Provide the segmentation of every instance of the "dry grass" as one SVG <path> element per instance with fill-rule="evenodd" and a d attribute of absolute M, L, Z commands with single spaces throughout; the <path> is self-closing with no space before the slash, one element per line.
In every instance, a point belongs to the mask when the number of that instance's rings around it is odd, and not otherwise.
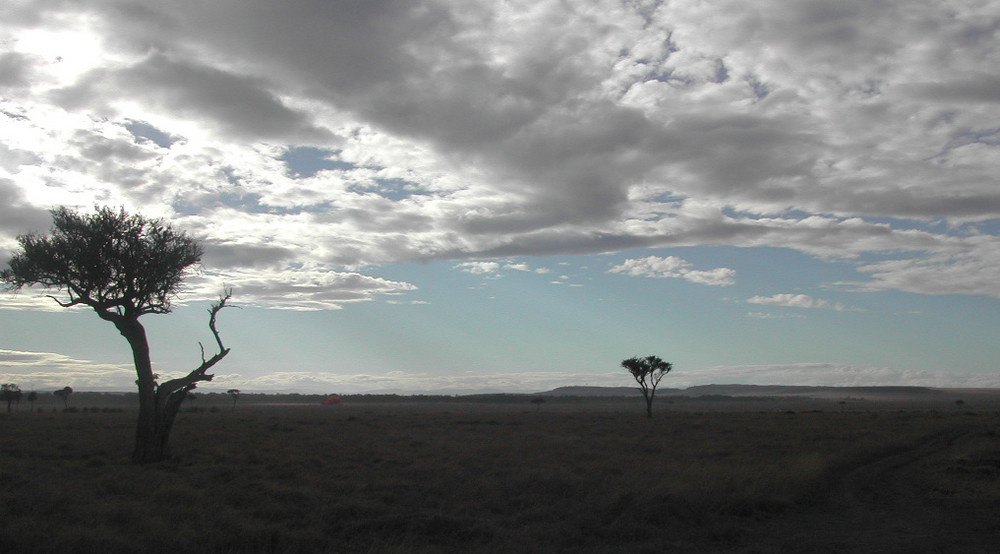
<path fill-rule="evenodd" d="M 128 463 L 134 420 L 132 413 L 20 414 L 0 419 L 0 542 L 12 552 L 569 552 L 753 551 L 761 527 L 801 509 L 821 509 L 838 474 L 867 460 L 912 446 L 928 436 L 959 425 L 975 430 L 975 437 L 933 463 L 952 480 L 942 484 L 938 502 L 976 502 L 994 510 L 1000 503 L 996 478 L 975 484 L 991 468 L 1000 415 L 951 413 L 662 413 L 649 422 L 637 413 L 594 411 L 537 413 L 529 406 L 490 411 L 444 406 L 387 409 L 371 406 L 253 408 L 230 412 L 182 414 L 173 432 L 174 457 L 168 462 L 140 468 Z M 945 468 L 966 467 L 970 473 Z"/>

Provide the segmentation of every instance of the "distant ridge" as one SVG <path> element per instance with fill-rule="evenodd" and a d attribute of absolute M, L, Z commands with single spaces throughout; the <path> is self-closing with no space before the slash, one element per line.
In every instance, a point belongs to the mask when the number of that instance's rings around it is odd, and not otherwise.
<path fill-rule="evenodd" d="M 814 386 L 752 385 L 719 385 L 714 384 L 689 387 L 688 389 L 663 388 L 657 389 L 657 395 L 695 397 L 708 396 L 757 397 L 803 397 L 824 398 L 867 395 L 872 396 L 938 396 L 944 394 L 944 390 L 935 388 L 912 386 L 862 386 L 850 387 Z M 535 394 L 539 396 L 617 397 L 630 397 L 640 395 L 639 389 L 634 387 L 566 386 Z"/>
<path fill-rule="evenodd" d="M 845 387 L 823 386 L 793 386 L 771 385 L 704 385 L 687 388 L 680 393 L 685 396 L 721 395 L 732 396 L 778 396 L 823 397 L 865 394 L 872 395 L 903 395 L 910 396 L 939 395 L 944 393 L 940 390 L 926 387 L 910 386 L 859 386 Z"/>
<path fill-rule="evenodd" d="M 537 393 L 538 396 L 568 396 L 591 397 L 618 397 L 625 396 L 629 397 L 641 395 L 637 387 L 608 387 L 586 386 L 564 386 L 549 391 Z M 679 389 L 662 389 L 666 391 L 679 391 Z"/>

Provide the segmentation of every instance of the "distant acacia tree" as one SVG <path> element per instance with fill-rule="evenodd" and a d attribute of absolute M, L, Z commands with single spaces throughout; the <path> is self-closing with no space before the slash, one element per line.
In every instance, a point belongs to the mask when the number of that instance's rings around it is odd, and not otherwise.
<path fill-rule="evenodd" d="M 662 378 L 672 370 L 672 364 L 656 356 L 648 356 L 644 358 L 634 357 L 622 361 L 620 365 L 629 372 L 638 384 L 645 399 L 646 405 L 647 418 L 652 418 L 652 406 L 657 386 Z"/>
<path fill-rule="evenodd" d="M 69 396 L 73 393 L 73 388 L 67 386 L 62 389 L 57 390 L 52 393 L 62 399 L 64 403 L 64 408 L 68 408 L 68 400 Z"/>
<path fill-rule="evenodd" d="M 219 350 L 207 359 L 202 345 L 202 364 L 184 376 L 158 384 L 153 373 L 147 336 L 138 319 L 145 314 L 167 314 L 188 269 L 199 262 L 203 252 L 201 245 L 183 233 L 176 232 L 163 222 L 105 207 L 91 214 L 82 214 L 62 207 L 51 211 L 54 225 L 50 235 L 27 234 L 17 237 L 21 249 L 10 259 L 9 268 L 0 272 L 0 281 L 12 291 L 36 284 L 63 293 L 61 298 L 49 296 L 62 307 L 85 306 L 92 308 L 101 319 L 112 323 L 130 345 L 137 376 L 140 407 L 132 461 L 139 463 L 155 462 L 167 458 L 169 434 L 184 396 L 199 382 L 213 379 L 206 371 L 229 354 L 216 328 L 216 318 L 232 295 L 228 289 L 209 310 L 209 327 Z"/>
<path fill-rule="evenodd" d="M 26 398 L 28 400 L 30 408 L 31 411 L 34 412 L 33 404 L 38 398 L 38 394 L 34 391 L 30 391 Z"/>
<path fill-rule="evenodd" d="M 232 411 L 235 411 L 236 404 L 240 396 L 240 389 L 230 389 L 226 392 L 231 397 L 233 402 Z"/>
<path fill-rule="evenodd" d="M 0 400 L 7 402 L 7 413 L 11 413 L 11 407 L 13 402 L 19 402 L 22 395 L 22 391 L 18 385 L 13 383 L 9 383 L 0 385 Z"/>

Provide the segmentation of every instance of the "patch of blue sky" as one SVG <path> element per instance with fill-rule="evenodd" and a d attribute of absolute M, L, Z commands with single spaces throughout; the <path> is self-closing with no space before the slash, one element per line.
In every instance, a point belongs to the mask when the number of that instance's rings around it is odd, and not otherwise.
<path fill-rule="evenodd" d="M 986 129 L 970 130 L 957 133 L 939 156 L 958 148 L 972 144 L 982 144 L 990 146 L 996 146 L 1000 145 L 1000 128 L 988 128 Z"/>
<path fill-rule="evenodd" d="M 278 159 L 285 163 L 290 175 L 294 178 L 305 178 L 312 177 L 321 171 L 328 170 L 349 170 L 357 168 L 355 164 L 339 159 L 340 151 L 323 149 L 312 147 L 289 147 Z"/>
<path fill-rule="evenodd" d="M 415 196 L 432 194 L 423 189 L 416 183 L 399 178 L 384 179 L 374 178 L 375 185 L 352 184 L 347 190 L 358 193 L 373 193 L 393 201 L 398 201 Z"/>
<path fill-rule="evenodd" d="M 890 250 L 886 251 L 873 251 L 860 253 L 857 257 L 851 260 L 856 266 L 863 266 L 867 264 L 889 261 L 918 260 L 925 259 L 927 255 L 926 251 L 914 250 Z"/>
<path fill-rule="evenodd" d="M 824 287 L 830 283 L 867 279 L 865 275 L 857 272 L 855 263 L 820 259 L 790 248 L 766 247 L 703 246 L 695 247 L 633 249 L 600 257 L 608 267 L 622 263 L 626 259 L 635 258 L 676 256 L 691 264 L 690 270 L 707 271 L 723 267 L 735 270 L 734 285 L 726 287 L 707 287 L 718 290 L 724 290 L 755 295 L 794 292 L 798 289 Z"/>
<path fill-rule="evenodd" d="M 241 194 L 233 192 L 221 192 L 219 195 L 220 202 L 226 206 L 250 213 L 262 213 L 278 215 L 293 215 L 303 213 L 319 213 L 329 211 L 330 207 L 329 203 L 289 207 L 267 205 L 260 202 L 262 196 L 255 193 L 247 193 Z"/>
<path fill-rule="evenodd" d="M 1000 235 L 1000 219 L 991 219 L 980 221 L 966 222 L 957 224 L 944 217 L 926 218 L 903 218 L 884 216 L 851 216 L 850 218 L 840 217 L 835 218 L 840 221 L 859 218 L 868 223 L 875 224 L 884 224 L 896 230 L 914 230 L 959 237 L 981 234 Z M 727 206 L 723 211 L 726 216 L 736 218 L 755 219 L 774 218 L 774 215 L 763 215 L 740 211 Z M 827 214 L 814 214 L 798 210 L 789 210 L 777 217 L 782 219 L 799 220 L 818 215 L 825 217 L 835 217 Z"/>
<path fill-rule="evenodd" d="M 1000 218 L 998 218 L 964 224 L 960 227 L 968 231 L 968 234 L 978 234 L 1000 236 Z"/>
<path fill-rule="evenodd" d="M 163 148 L 168 148 L 180 139 L 162 131 L 153 126 L 141 121 L 129 120 L 124 126 L 133 136 L 139 142 L 149 141 Z"/>
<path fill-rule="evenodd" d="M 877 224 L 886 224 L 897 230 L 916 230 L 943 235 L 961 237 L 977 234 L 1000 234 L 1000 220 L 991 220 L 954 224 L 942 217 L 930 219 L 910 219 L 887 217 L 877 217 L 865 216 L 861 218 L 867 222 Z"/>
<path fill-rule="evenodd" d="M 219 204 L 248 213 L 280 215 L 294 215 L 302 213 L 320 213 L 327 212 L 332 208 L 329 203 L 288 207 L 282 206 L 273 206 L 261 203 L 262 196 L 255 193 L 248 193 L 220 191 L 217 198 Z M 171 205 L 174 212 L 180 215 L 198 215 L 212 205 L 202 200 L 197 205 L 179 197 Z"/>
<path fill-rule="evenodd" d="M 664 192 L 652 196 L 647 199 L 650 202 L 662 204 L 668 204 L 678 206 L 682 204 L 686 198 L 686 197 L 675 194 L 671 192 Z"/>
<path fill-rule="evenodd" d="M 221 170 L 227 180 L 230 184 L 239 185 L 240 183 L 240 178 L 232 167 L 223 167 Z"/>
<path fill-rule="evenodd" d="M 825 214 L 815 214 L 799 210 L 788 210 L 777 216 L 773 214 L 769 214 L 763 215 L 758 213 L 743 211 L 727 206 L 722 209 L 722 212 L 725 216 L 738 219 L 750 219 L 754 220 L 763 219 L 771 219 L 778 218 L 792 220 L 798 220 L 813 216 Z"/>

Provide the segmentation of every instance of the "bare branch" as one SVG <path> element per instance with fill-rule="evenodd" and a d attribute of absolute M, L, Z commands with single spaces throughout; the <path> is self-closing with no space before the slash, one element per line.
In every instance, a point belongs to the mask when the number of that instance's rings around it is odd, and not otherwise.
<path fill-rule="evenodd" d="M 49 298 L 50 298 L 60 305 L 60 306 L 65 308 L 83 304 L 85 303 L 83 299 L 79 298 L 75 299 L 70 298 L 70 302 L 63 302 L 59 299 L 54 296 L 50 295 L 44 295 Z"/>
<path fill-rule="evenodd" d="M 219 348 L 218 352 L 206 361 L 204 346 L 199 342 L 203 362 L 186 376 L 170 380 L 160 385 L 157 394 L 160 403 L 165 403 L 170 396 L 178 392 L 187 392 L 195 388 L 198 381 L 211 381 L 215 375 L 205 373 L 225 357 L 231 351 L 224 345 L 216 326 L 217 316 L 222 309 L 229 307 L 227 303 L 232 295 L 232 288 L 225 289 L 218 302 L 214 303 L 209 310 L 210 315 L 209 326 Z"/>
<path fill-rule="evenodd" d="M 213 304 L 209 310 L 210 316 L 209 326 L 216 340 L 220 351 L 226 350 L 216 327 L 217 314 L 223 309 L 227 307 L 227 302 L 232 298 L 232 287 L 228 288 L 224 288 L 223 294 L 220 296 L 219 301 Z"/>

